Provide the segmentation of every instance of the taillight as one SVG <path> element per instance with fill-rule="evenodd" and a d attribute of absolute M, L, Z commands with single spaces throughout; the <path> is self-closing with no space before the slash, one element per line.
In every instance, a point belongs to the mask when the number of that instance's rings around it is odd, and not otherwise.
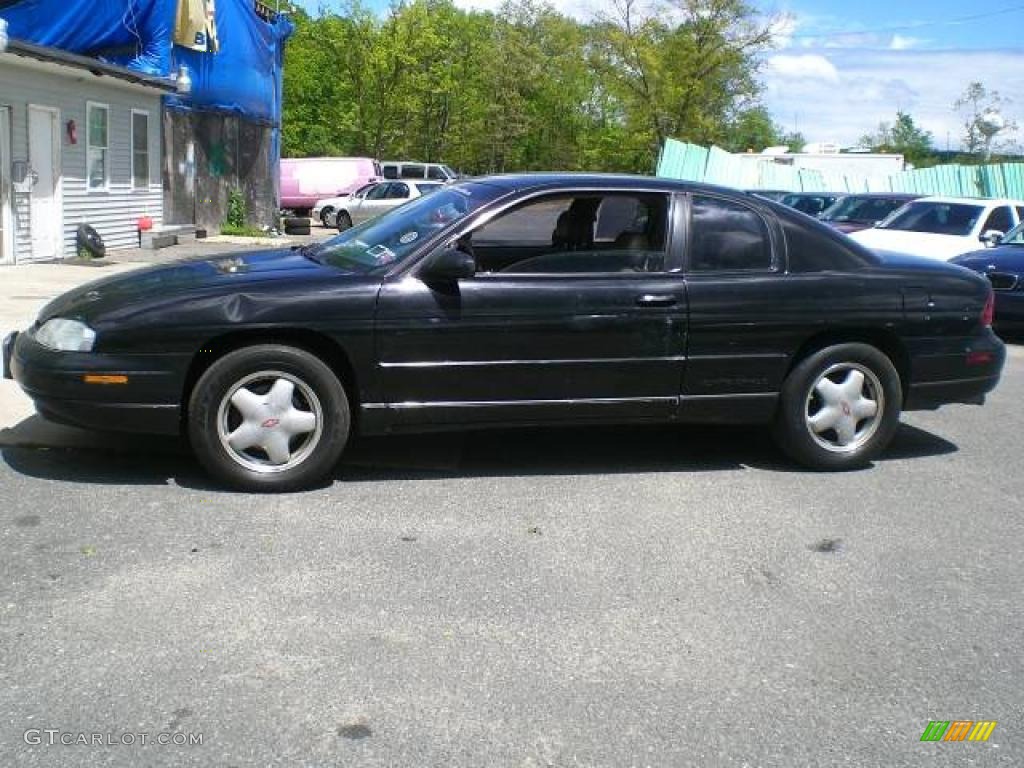
<path fill-rule="evenodd" d="M 994 318 L 995 302 L 993 290 L 989 289 L 987 299 L 981 315 L 981 323 L 983 327 L 990 327 L 993 323 Z"/>

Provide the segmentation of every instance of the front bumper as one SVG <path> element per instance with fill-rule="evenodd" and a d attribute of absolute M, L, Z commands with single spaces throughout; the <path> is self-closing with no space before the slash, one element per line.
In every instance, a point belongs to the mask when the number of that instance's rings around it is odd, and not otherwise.
<path fill-rule="evenodd" d="M 187 355 L 129 355 L 54 351 L 36 342 L 30 332 L 22 332 L 5 338 L 3 352 L 5 377 L 15 379 L 32 400 L 41 415 L 52 421 L 95 430 L 178 435 L 181 430 L 181 400 L 189 359 Z M 88 374 L 122 375 L 127 377 L 127 384 L 95 384 L 84 381 Z"/>

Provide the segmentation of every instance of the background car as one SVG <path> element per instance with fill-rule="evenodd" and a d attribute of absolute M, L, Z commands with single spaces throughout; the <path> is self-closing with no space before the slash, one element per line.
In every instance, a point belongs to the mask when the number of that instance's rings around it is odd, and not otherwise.
<path fill-rule="evenodd" d="M 362 198 L 355 198 L 339 203 L 335 216 L 335 225 L 340 233 L 355 225 L 374 218 L 413 199 L 435 192 L 442 187 L 443 183 L 405 180 L 382 182 L 369 189 Z"/>
<path fill-rule="evenodd" d="M 954 257 L 951 262 L 971 269 L 987 277 L 992 284 L 995 300 L 994 326 L 1000 334 L 1018 337 L 1024 334 L 1024 222 L 1008 233 L 997 246 Z"/>
<path fill-rule="evenodd" d="M 880 194 L 870 193 L 841 195 L 835 203 L 820 214 L 819 219 L 842 232 L 853 232 L 875 226 L 908 202 L 917 199 L 920 195 L 891 193 Z"/>
<path fill-rule="evenodd" d="M 379 183 L 375 181 L 365 184 L 349 194 L 341 195 L 317 201 L 312 211 L 312 218 L 320 221 L 325 228 L 332 228 L 336 226 L 336 212 L 340 206 L 361 199 L 375 186 Z"/>
<path fill-rule="evenodd" d="M 402 179 L 410 179 L 414 180 L 421 179 L 445 182 L 458 178 L 458 174 L 448 166 L 440 163 L 427 163 L 407 161 L 382 161 L 381 166 L 383 178 L 391 180 Z"/>
<path fill-rule="evenodd" d="M 802 212 L 808 215 L 816 217 L 836 202 L 838 194 L 823 192 L 800 192 L 798 193 L 790 193 L 782 197 L 779 202 Z"/>
<path fill-rule="evenodd" d="M 875 227 L 850 234 L 854 240 L 871 249 L 909 254 L 945 261 L 962 254 L 977 250 L 980 245 L 994 244 L 1019 223 L 1024 213 L 1024 201 L 996 199 L 943 197 L 925 197 L 908 203 Z"/>
<path fill-rule="evenodd" d="M 281 207 L 292 211 L 299 216 L 307 216 L 318 200 L 333 196 L 347 194 L 370 182 L 381 179 L 381 169 L 379 164 L 371 158 L 351 157 L 321 157 L 317 158 L 283 158 L 280 162 L 280 183 Z"/>

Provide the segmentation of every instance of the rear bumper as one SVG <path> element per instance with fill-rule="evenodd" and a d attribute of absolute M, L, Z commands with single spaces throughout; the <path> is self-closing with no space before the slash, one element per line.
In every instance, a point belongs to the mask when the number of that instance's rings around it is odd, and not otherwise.
<path fill-rule="evenodd" d="M 33 401 L 38 412 L 49 420 L 74 426 L 102 431 L 147 433 L 176 435 L 180 433 L 181 395 L 189 361 L 186 355 L 118 355 L 58 352 L 38 344 L 29 332 L 8 336 L 4 343 L 4 376 L 15 379 Z M 127 377 L 127 384 L 91 384 L 84 381 L 87 374 L 122 375 Z"/>
<path fill-rule="evenodd" d="M 1006 357 L 1006 346 L 990 329 L 986 329 L 981 335 L 959 341 L 951 340 L 951 348 L 944 349 L 941 354 L 933 354 L 915 360 L 911 363 L 917 375 L 912 377 L 903 410 L 933 410 L 943 405 L 956 403 L 981 404 L 985 402 L 985 396 L 995 388 L 999 382 Z"/>

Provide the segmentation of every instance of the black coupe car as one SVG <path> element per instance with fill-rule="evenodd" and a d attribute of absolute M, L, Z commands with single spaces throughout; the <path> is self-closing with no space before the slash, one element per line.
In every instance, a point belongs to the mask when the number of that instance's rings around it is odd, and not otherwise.
<path fill-rule="evenodd" d="M 933 408 L 948 402 L 980 403 L 998 381 L 1006 351 L 991 329 L 992 292 L 985 278 L 949 264 L 875 255 L 827 227 L 778 204 L 731 190 L 644 177 L 540 174 L 463 180 L 317 245 L 291 250 L 180 262 L 95 282 L 51 301 L 31 328 L 4 342 L 5 371 L 9 370 L 47 418 L 92 429 L 186 433 L 203 466 L 226 483 L 252 490 L 287 490 L 312 484 L 330 474 L 351 435 L 532 424 L 615 422 L 736 422 L 770 424 L 782 448 L 806 466 L 831 470 L 861 466 L 882 452 L 896 430 L 901 409 Z"/>
<path fill-rule="evenodd" d="M 1024 333 L 1024 222 L 1008 232 L 994 248 L 984 248 L 956 257 L 950 261 L 985 275 L 991 283 L 995 293 L 995 306 L 994 325 L 999 333 L 1018 337 Z"/>

